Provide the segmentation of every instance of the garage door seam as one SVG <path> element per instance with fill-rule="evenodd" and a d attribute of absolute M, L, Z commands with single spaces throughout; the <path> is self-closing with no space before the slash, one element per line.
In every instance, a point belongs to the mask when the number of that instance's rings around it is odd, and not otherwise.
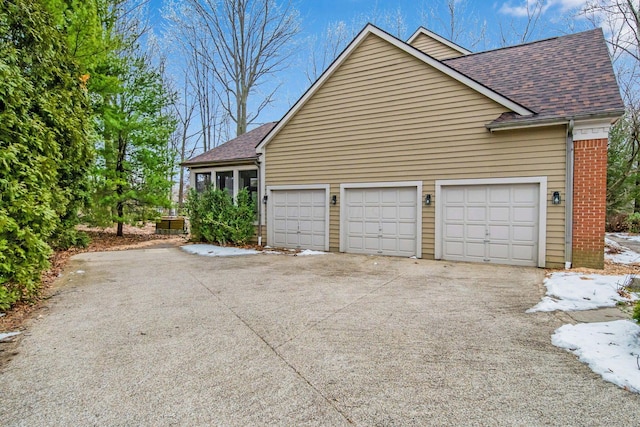
<path fill-rule="evenodd" d="M 258 332 L 242 317 L 221 299 L 220 296 L 207 286 L 195 276 L 191 274 L 195 281 L 198 283 L 217 299 L 220 304 L 221 304 L 230 312 L 256 336 L 284 363 L 301 379 L 328 403 L 337 412 L 350 424 L 353 424 L 353 422 L 346 413 L 345 413 L 330 399 L 315 386 L 293 365 L 272 345 Z M 384 286 L 383 285 L 376 289 L 376 290 Z"/>

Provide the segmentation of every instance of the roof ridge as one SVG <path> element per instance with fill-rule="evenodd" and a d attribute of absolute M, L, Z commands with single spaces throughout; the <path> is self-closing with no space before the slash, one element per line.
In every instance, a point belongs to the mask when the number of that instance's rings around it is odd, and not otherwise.
<path fill-rule="evenodd" d="M 543 43 L 562 38 L 576 36 L 592 32 L 602 31 L 603 30 L 599 27 L 592 29 L 575 33 L 559 35 L 529 42 L 523 43 L 486 50 L 485 51 L 473 52 L 469 54 L 458 57 L 450 58 L 442 60 L 442 62 L 454 61 L 458 59 L 471 57 L 494 52 L 507 50 L 512 49 L 521 48 L 521 47 L 534 45 L 539 43 Z"/>

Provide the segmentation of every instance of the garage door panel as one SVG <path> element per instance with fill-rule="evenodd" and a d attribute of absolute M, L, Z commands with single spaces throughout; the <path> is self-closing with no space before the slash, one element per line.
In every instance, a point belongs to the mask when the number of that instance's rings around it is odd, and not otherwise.
<path fill-rule="evenodd" d="M 460 239 L 464 237 L 464 224 L 446 224 L 445 229 L 444 236 L 445 240 L 454 239 Z"/>
<path fill-rule="evenodd" d="M 467 257 L 480 258 L 484 258 L 485 246 L 483 242 L 467 242 L 466 247 L 466 251 L 462 251 Z"/>
<path fill-rule="evenodd" d="M 365 191 L 364 196 L 365 203 L 369 204 L 370 203 L 379 203 L 380 201 L 380 195 L 379 191 Z"/>
<path fill-rule="evenodd" d="M 443 200 L 442 237 L 442 251 L 444 259 L 459 259 L 520 265 L 537 266 L 539 209 L 538 203 L 539 193 L 539 184 L 512 184 L 478 185 L 444 187 L 441 196 Z"/>
<path fill-rule="evenodd" d="M 399 206 L 397 210 L 397 216 L 399 220 L 405 220 L 413 222 L 415 222 L 416 218 L 416 206 L 414 205 L 412 206 Z"/>
<path fill-rule="evenodd" d="M 484 224 L 478 225 L 470 224 L 462 228 L 467 232 L 463 234 L 469 239 L 475 239 L 484 240 L 486 235 L 486 228 Z"/>
<path fill-rule="evenodd" d="M 465 210 L 463 206 L 447 206 L 444 208 L 444 212 L 445 218 L 449 221 L 462 221 L 466 218 L 464 218 Z"/>
<path fill-rule="evenodd" d="M 446 192 L 447 193 L 443 193 L 443 202 L 444 202 L 450 205 L 456 203 L 462 204 L 465 200 L 465 192 L 463 188 L 448 188 Z"/>
<path fill-rule="evenodd" d="M 532 223 L 537 221 L 537 213 L 533 206 L 528 206 L 524 207 L 513 207 L 513 222 L 530 222 Z"/>
<path fill-rule="evenodd" d="M 534 241 L 536 237 L 534 232 L 536 232 L 535 227 L 531 226 L 513 226 L 512 230 L 513 236 L 513 241 L 525 241 L 530 242 Z"/>
<path fill-rule="evenodd" d="M 466 195 L 464 200 L 468 206 L 469 205 L 475 203 L 479 203 L 484 204 L 486 200 L 486 189 L 483 187 L 478 187 L 476 188 L 470 188 L 466 191 Z"/>
<path fill-rule="evenodd" d="M 510 222 L 510 218 L 511 210 L 507 205 L 506 207 L 490 207 L 489 215 L 492 221 L 499 221 Z"/>
<path fill-rule="evenodd" d="M 503 240 L 508 241 L 513 238 L 511 231 L 513 231 L 509 225 L 498 226 L 500 225 L 489 225 L 489 232 L 488 236 L 491 241 L 499 240 Z"/>
<path fill-rule="evenodd" d="M 364 238 L 364 251 L 368 252 L 373 253 L 377 252 L 379 247 L 379 239 L 376 237 L 369 237 L 369 236 Z"/>
<path fill-rule="evenodd" d="M 397 206 L 382 206 L 381 209 L 381 219 L 384 220 L 388 219 L 393 220 L 394 220 L 398 219 L 398 212 Z"/>
<path fill-rule="evenodd" d="M 500 186 L 496 187 L 490 188 L 488 190 L 489 197 L 488 199 L 490 203 L 494 203 L 499 204 L 503 203 L 505 204 L 509 204 L 511 200 L 511 188 L 504 186 Z"/>
<path fill-rule="evenodd" d="M 380 206 L 365 206 L 364 210 L 366 219 L 376 219 L 380 218 L 381 212 Z"/>
<path fill-rule="evenodd" d="M 483 206 L 479 207 L 475 206 L 470 206 L 467 210 L 467 215 L 466 220 L 469 221 L 485 221 L 486 219 L 486 208 Z"/>
<path fill-rule="evenodd" d="M 349 218 L 358 219 L 363 219 L 364 210 L 363 207 L 359 206 L 349 206 L 348 209 L 348 216 Z"/>
<path fill-rule="evenodd" d="M 383 235 L 394 235 L 392 236 L 398 235 L 399 232 L 397 223 L 386 222 L 382 222 L 384 223 L 381 223 L 381 230 L 380 230 Z"/>
<path fill-rule="evenodd" d="M 417 230 L 417 191 L 415 187 L 400 188 L 391 187 L 387 188 L 369 188 L 365 189 L 351 188 L 345 190 L 344 198 L 347 204 L 344 209 L 348 217 L 341 219 L 346 222 L 345 250 L 349 252 L 403 256 L 412 256 L 416 254 Z M 360 211 L 364 212 L 364 217 L 351 214 Z M 362 239 L 361 245 L 357 237 Z"/>
<path fill-rule="evenodd" d="M 535 247 L 528 245 L 530 246 L 512 245 L 512 257 L 515 259 L 525 261 L 531 259 L 535 255 L 534 251 Z"/>
<path fill-rule="evenodd" d="M 493 260 L 497 260 L 502 261 L 509 259 L 510 247 L 508 244 L 500 244 L 492 243 L 489 247 L 489 258 Z"/>

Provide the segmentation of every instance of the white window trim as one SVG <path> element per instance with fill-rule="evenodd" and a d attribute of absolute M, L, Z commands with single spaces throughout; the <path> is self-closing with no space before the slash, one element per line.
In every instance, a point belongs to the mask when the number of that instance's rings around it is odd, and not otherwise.
<path fill-rule="evenodd" d="M 221 172 L 232 172 L 234 184 L 233 185 L 233 193 L 234 201 L 239 189 L 239 171 L 254 170 L 258 171 L 257 167 L 253 165 L 243 165 L 245 166 L 223 167 L 215 167 L 192 169 L 190 172 L 190 180 L 193 184 L 195 189 L 195 175 L 205 173 L 211 173 L 211 183 L 216 189 L 217 185 L 216 173 Z M 260 178 L 259 174 L 258 176 L 259 180 Z"/>
<path fill-rule="evenodd" d="M 267 243 L 270 244 L 274 241 L 273 213 L 272 192 L 277 191 L 313 190 L 325 190 L 325 246 L 324 250 L 328 252 L 329 250 L 329 231 L 330 196 L 330 184 L 313 184 L 303 185 L 284 185 L 266 186 L 267 204 Z"/>
<path fill-rule="evenodd" d="M 346 183 L 340 185 L 340 229 L 339 233 L 340 237 L 339 252 L 346 252 L 346 219 L 347 217 L 346 204 L 341 202 L 345 199 L 345 194 L 347 189 L 383 188 L 412 187 L 416 187 L 416 258 L 422 258 L 422 195 L 423 181 L 403 181 L 399 182 L 383 182 L 361 183 Z"/>
<path fill-rule="evenodd" d="M 196 188 L 195 174 L 210 173 L 211 175 L 211 185 L 215 188 L 217 188 L 216 172 L 233 172 L 233 199 L 235 202 L 239 189 L 239 171 L 256 170 L 258 173 L 258 198 L 257 202 L 258 206 L 257 209 L 262 209 L 262 204 L 260 199 L 261 195 L 260 189 L 262 188 L 261 179 L 262 179 L 260 169 L 254 165 L 242 165 L 230 167 L 228 166 L 215 167 L 199 168 L 190 170 L 190 182 L 193 188 Z M 258 220 L 253 223 L 258 226 Z"/>
<path fill-rule="evenodd" d="M 441 203 L 442 187 L 455 186 L 469 186 L 480 185 L 539 184 L 539 202 L 538 247 L 538 267 L 545 268 L 546 248 L 547 208 L 547 177 L 543 176 L 538 177 L 524 177 L 502 178 L 444 180 L 436 180 L 435 187 L 435 259 L 438 260 L 442 259 L 442 240 L 443 232 L 442 228 L 443 208 L 443 203 Z"/>

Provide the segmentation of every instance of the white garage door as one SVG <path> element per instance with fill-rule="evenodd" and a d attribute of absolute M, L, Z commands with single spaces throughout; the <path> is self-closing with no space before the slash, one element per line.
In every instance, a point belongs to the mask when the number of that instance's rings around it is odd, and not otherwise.
<path fill-rule="evenodd" d="M 537 266 L 539 213 L 539 184 L 510 184 L 508 185 L 480 185 L 443 187 L 442 192 L 443 215 L 442 234 L 442 254 L 444 259 L 528 266 Z"/>
<path fill-rule="evenodd" d="M 326 251 L 326 208 L 326 193 L 324 189 L 316 190 L 275 190 L 271 192 L 270 199 L 272 209 L 268 227 L 271 238 L 269 244 L 276 247 L 312 249 Z"/>
<path fill-rule="evenodd" d="M 345 251 L 353 253 L 391 255 L 398 256 L 416 256 L 417 210 L 417 191 L 415 187 L 402 187 L 400 188 L 372 188 L 360 189 L 354 188 L 345 190 L 345 210 L 344 225 Z"/>

